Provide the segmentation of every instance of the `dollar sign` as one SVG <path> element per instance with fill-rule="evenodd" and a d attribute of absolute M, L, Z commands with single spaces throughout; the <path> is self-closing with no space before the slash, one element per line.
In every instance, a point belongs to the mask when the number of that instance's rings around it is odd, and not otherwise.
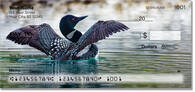
<path fill-rule="evenodd" d="M 147 37 L 147 34 L 148 33 L 144 32 L 143 35 L 143 36 L 146 40 Z"/>

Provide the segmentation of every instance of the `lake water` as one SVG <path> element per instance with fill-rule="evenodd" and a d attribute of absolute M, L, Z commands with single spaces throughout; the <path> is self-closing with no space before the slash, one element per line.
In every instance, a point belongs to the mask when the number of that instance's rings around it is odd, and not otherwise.
<path fill-rule="evenodd" d="M 132 48 L 134 47 L 126 44 L 146 44 L 150 42 L 144 41 L 136 41 L 132 39 L 120 38 L 116 38 L 114 39 L 109 39 L 105 40 L 98 44 L 99 50 L 99 54 L 97 58 L 88 60 L 72 61 L 56 61 L 52 60 L 48 57 L 40 55 L 40 53 L 32 48 L 27 48 L 21 50 L 17 48 L 9 49 L 0 52 L 1 58 L 0 56 L 1 76 L 1 83 L 2 87 L 61 87 L 129 87 L 127 86 L 134 87 L 163 87 L 161 88 L 172 87 L 176 88 L 185 87 L 190 87 L 191 85 L 191 40 L 179 41 L 158 42 L 158 44 L 168 43 L 171 44 L 177 44 L 177 48 L 172 49 L 148 49 Z M 10 84 L 6 82 L 8 75 L 12 74 L 97 74 L 100 73 L 107 73 L 136 74 L 171 73 L 180 73 L 184 74 L 185 78 L 185 82 L 182 84 L 136 84 L 132 83 L 126 84 L 93 84 L 95 85 L 89 84 L 66 84 L 62 85 L 52 84 L 51 85 L 43 84 L 36 85 L 30 84 L 26 85 L 21 85 L 17 84 L 17 85 Z M 110 45 L 106 45 L 105 48 L 105 43 Z M 20 54 L 23 53 L 24 55 Z"/>

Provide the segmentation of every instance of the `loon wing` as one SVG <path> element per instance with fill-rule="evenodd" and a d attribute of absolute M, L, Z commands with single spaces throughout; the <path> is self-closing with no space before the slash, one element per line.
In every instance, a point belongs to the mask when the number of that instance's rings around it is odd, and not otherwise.
<path fill-rule="evenodd" d="M 99 21 L 92 26 L 87 32 L 84 32 L 86 33 L 82 35 L 77 43 L 79 46 L 79 50 L 81 50 L 87 46 L 87 45 L 100 41 L 98 40 L 106 39 L 104 38 L 108 37 L 114 33 L 120 32 L 121 30 L 124 31 L 130 29 L 127 26 L 119 22 L 112 20 L 108 20 L 110 21 Z"/>
<path fill-rule="evenodd" d="M 63 52 L 62 50 L 66 50 L 68 46 L 69 42 L 63 39 L 58 35 L 54 32 L 54 31 L 49 25 L 44 23 L 45 24 L 37 25 L 31 25 L 20 28 L 10 33 L 7 37 L 7 39 L 8 39 L 15 42 L 16 43 L 24 45 L 28 45 L 37 49 L 43 52 L 47 55 L 50 55 L 54 59 L 58 58 Z"/>

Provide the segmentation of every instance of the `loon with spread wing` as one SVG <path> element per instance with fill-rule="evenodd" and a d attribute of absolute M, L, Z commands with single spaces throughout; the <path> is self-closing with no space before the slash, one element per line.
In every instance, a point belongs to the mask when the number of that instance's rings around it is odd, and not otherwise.
<path fill-rule="evenodd" d="M 29 25 L 15 30 L 10 33 L 7 37 L 7 39 L 8 39 L 15 42 L 16 43 L 24 45 L 28 45 L 37 49 L 49 56 L 51 56 L 52 59 L 57 60 L 71 60 L 88 59 L 96 56 L 98 52 L 98 48 L 97 47 L 94 43 L 106 38 L 115 33 L 122 31 L 128 30 L 129 28 L 123 24 L 119 22 L 113 20 L 105 21 L 99 21 L 92 26 L 92 27 L 88 29 L 88 31 L 83 34 L 79 31 L 75 29 L 74 28 L 78 22 L 82 20 L 88 16 L 77 17 L 72 15 L 66 15 L 61 19 L 60 24 L 60 29 L 61 33 L 65 36 L 66 39 L 63 38 L 56 34 L 56 33 L 52 28 L 51 26 L 45 23 L 44 23 L 40 25 Z M 88 48 L 88 50 L 84 52 L 85 49 Z M 80 53 L 83 52 L 85 53 Z"/>

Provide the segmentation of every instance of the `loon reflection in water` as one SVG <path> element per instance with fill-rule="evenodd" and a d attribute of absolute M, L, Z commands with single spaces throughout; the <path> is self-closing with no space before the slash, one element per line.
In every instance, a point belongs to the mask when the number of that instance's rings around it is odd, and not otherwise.
<path fill-rule="evenodd" d="M 20 63 L 21 65 L 16 65 L 12 67 L 9 68 L 9 73 L 13 75 L 17 74 L 28 75 L 32 75 L 30 74 L 37 75 L 49 75 L 54 74 L 52 75 L 65 74 L 96 74 L 98 73 L 97 64 L 98 61 L 95 59 L 94 58 L 86 60 L 66 60 L 66 62 L 57 60 L 51 60 L 48 58 L 42 58 L 44 57 L 38 58 L 26 58 L 28 57 L 23 58 L 6 58 L 8 57 L 2 59 L 13 61 L 13 59 L 19 64 Z M 42 88 L 58 88 L 56 87 L 63 88 L 76 88 L 82 86 L 80 85 L 87 87 L 109 87 L 114 85 L 108 85 L 110 86 L 99 84 L 101 83 L 92 84 L 70 83 L 61 83 L 57 84 L 53 83 L 51 84 L 45 83 L 41 83 L 39 84 L 32 84 L 24 85 L 25 87 L 28 86 L 35 88 L 37 87 Z"/>

